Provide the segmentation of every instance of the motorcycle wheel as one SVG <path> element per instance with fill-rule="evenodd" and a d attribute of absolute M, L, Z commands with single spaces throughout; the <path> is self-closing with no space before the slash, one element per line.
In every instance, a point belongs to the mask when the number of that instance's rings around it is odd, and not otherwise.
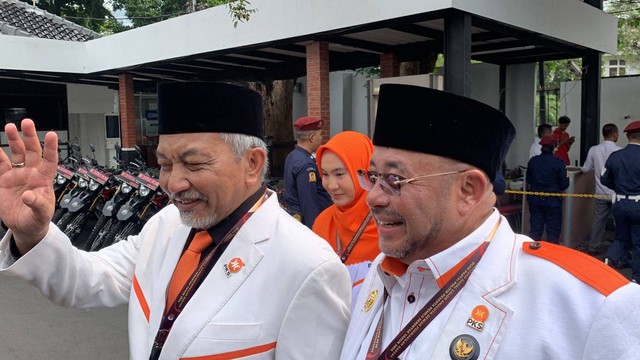
<path fill-rule="evenodd" d="M 74 246 L 78 247 L 78 242 L 77 240 L 80 234 L 87 223 L 90 217 L 90 213 L 86 212 L 81 212 L 69 223 L 64 231 L 70 239 Z"/>
<path fill-rule="evenodd" d="M 119 222 L 109 233 L 106 237 L 105 241 L 109 244 L 104 247 L 112 245 L 122 240 L 126 240 L 127 236 L 131 235 L 136 234 L 141 230 L 141 226 L 138 222 L 134 220 L 133 222 Z"/>
<path fill-rule="evenodd" d="M 66 212 L 62 216 L 56 223 L 57 227 L 62 231 L 65 232 L 65 230 L 67 226 L 75 216 L 76 215 L 75 213 L 71 213 L 65 210 Z"/>
<path fill-rule="evenodd" d="M 67 213 L 68 210 L 65 208 L 57 208 L 53 216 L 52 221 L 54 223 L 56 223 L 61 219 L 63 215 Z"/>
<path fill-rule="evenodd" d="M 86 251 L 97 251 L 104 247 L 108 241 L 107 241 L 110 231 L 117 223 L 117 219 L 105 217 L 106 223 L 99 228 L 97 226 L 92 233 L 95 232 L 95 237 L 91 240 L 87 242 Z"/>
<path fill-rule="evenodd" d="M 111 218 L 103 215 L 101 215 L 94 226 L 94 227 L 89 236 L 87 239 L 85 250 L 90 252 L 94 242 L 107 223 Z"/>

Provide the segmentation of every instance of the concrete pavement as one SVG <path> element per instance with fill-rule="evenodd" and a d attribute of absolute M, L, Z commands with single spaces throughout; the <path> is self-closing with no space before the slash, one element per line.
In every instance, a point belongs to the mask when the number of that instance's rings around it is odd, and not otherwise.
<path fill-rule="evenodd" d="M 0 360 L 116 360 L 129 358 L 127 331 L 127 306 L 84 310 L 64 308 L 53 304 L 46 299 L 34 288 L 22 281 L 4 276 L 0 276 Z"/>

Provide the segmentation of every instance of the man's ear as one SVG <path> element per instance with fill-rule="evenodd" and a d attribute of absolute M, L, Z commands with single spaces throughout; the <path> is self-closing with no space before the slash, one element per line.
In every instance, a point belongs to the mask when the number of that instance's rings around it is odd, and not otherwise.
<path fill-rule="evenodd" d="M 266 161 L 267 157 L 266 152 L 261 148 L 253 148 L 246 151 L 244 158 L 246 162 L 247 166 L 246 179 L 245 181 L 249 184 L 262 183 L 262 174 L 263 170 L 266 165 Z"/>
<path fill-rule="evenodd" d="M 480 169 L 472 169 L 461 174 L 460 179 L 460 192 L 459 211 L 461 215 L 465 215 L 472 211 L 482 201 L 484 196 L 487 191 L 491 191 L 489 180 L 485 174 Z"/>

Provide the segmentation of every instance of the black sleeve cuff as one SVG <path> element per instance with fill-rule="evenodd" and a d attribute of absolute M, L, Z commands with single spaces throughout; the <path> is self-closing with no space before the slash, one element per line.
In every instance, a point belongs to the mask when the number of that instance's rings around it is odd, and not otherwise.
<path fill-rule="evenodd" d="M 16 259 L 19 259 L 22 255 L 18 249 L 14 239 L 15 238 L 11 237 L 10 242 L 10 252 L 12 256 Z"/>

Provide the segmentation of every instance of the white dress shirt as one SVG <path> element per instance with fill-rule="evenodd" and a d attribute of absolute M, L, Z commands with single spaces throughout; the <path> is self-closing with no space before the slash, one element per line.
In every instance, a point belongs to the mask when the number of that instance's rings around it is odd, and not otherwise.
<path fill-rule="evenodd" d="M 529 155 L 529 159 L 531 159 L 533 157 L 541 154 L 541 150 L 542 146 L 539 144 L 540 140 L 540 138 L 536 137 L 534 142 L 533 143 L 530 148 Z"/>
<path fill-rule="evenodd" d="M 603 194 L 612 195 L 614 191 L 601 184 L 600 178 L 606 161 L 610 154 L 621 149 L 613 141 L 605 140 L 598 145 L 593 146 L 589 149 L 586 161 L 580 170 L 585 173 L 593 170 L 595 175 L 596 189 L 596 194 Z"/>

